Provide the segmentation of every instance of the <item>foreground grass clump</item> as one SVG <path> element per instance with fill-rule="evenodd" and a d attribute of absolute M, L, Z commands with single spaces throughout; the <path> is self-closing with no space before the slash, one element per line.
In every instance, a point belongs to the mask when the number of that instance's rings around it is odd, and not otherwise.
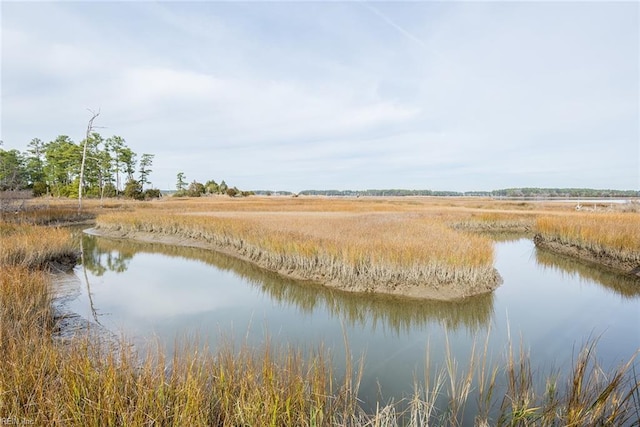
<path fill-rule="evenodd" d="M 536 226 L 537 231 L 536 244 L 555 250 L 591 260 L 630 272 L 636 270 L 640 273 L 640 215 L 633 213 L 593 213 L 591 214 L 579 214 L 559 216 L 547 216 L 538 218 Z"/>
<path fill-rule="evenodd" d="M 148 355 L 141 360 L 130 348 L 118 352 L 106 350 L 86 339 L 76 339 L 62 349 L 45 344 L 39 345 L 33 355 L 24 353 L 11 353 L 12 358 L 20 356 L 19 363 L 2 378 L 5 397 L 0 409 L 20 418 L 34 420 L 40 425 L 169 425 L 309 425 L 310 414 L 318 420 L 318 425 L 330 425 L 322 422 L 330 406 L 325 390 L 325 372 L 297 359 L 294 353 L 269 357 L 261 352 L 247 350 L 229 355 L 221 354 L 217 359 L 210 355 L 201 355 L 194 349 L 178 355 L 169 363 L 160 355 Z M 26 386 L 17 390 L 4 387 L 18 380 Z M 21 379 L 24 374 L 29 375 L 28 381 Z"/>
<path fill-rule="evenodd" d="M 68 230 L 28 225 L 0 222 L 0 265 L 7 266 L 23 266 L 31 269 L 48 267 L 67 270 L 75 265 L 77 257 L 77 251 L 72 241 Z"/>
<path fill-rule="evenodd" d="M 490 240 L 482 236 L 455 231 L 438 219 L 418 214 L 382 213 L 363 214 L 338 212 L 231 212 L 185 215 L 148 211 L 137 211 L 133 213 L 101 215 L 96 222 L 102 232 L 117 232 L 136 239 L 135 233 L 152 233 L 173 238 L 172 243 L 203 245 L 234 254 L 268 269 L 288 276 L 312 280 L 348 291 L 378 292 L 436 299 L 453 299 L 492 291 L 499 283 L 499 277 L 493 266 L 493 248 Z M 180 238 L 193 240 L 179 242 Z"/>
<path fill-rule="evenodd" d="M 607 372 L 598 364 L 596 353 L 597 340 L 592 340 L 583 345 L 572 363 L 572 368 L 565 373 L 555 373 L 540 377 L 534 374 L 529 353 L 521 347 L 516 350 L 510 340 L 503 360 L 493 364 L 488 361 L 488 335 L 484 344 L 484 352 L 477 352 L 477 336 L 466 368 L 462 368 L 452 352 L 447 338 L 445 345 L 445 365 L 433 375 L 426 374 L 423 384 L 416 386 L 416 391 L 407 410 L 410 415 L 407 425 L 416 426 L 434 425 L 439 426 L 615 426 L 636 426 L 640 421 L 640 391 L 636 369 L 635 354 L 625 363 Z M 396 416 L 391 423 L 386 422 L 375 425 L 398 425 Z M 474 404 L 472 421 L 466 407 Z"/>
<path fill-rule="evenodd" d="M 34 336 L 46 336 L 53 326 L 53 316 L 48 278 L 44 272 L 30 270 L 23 266 L 9 266 L 5 264 L 0 264 L 2 271 L 0 278 L 0 344 L 4 352 L 9 346 L 24 345 Z"/>

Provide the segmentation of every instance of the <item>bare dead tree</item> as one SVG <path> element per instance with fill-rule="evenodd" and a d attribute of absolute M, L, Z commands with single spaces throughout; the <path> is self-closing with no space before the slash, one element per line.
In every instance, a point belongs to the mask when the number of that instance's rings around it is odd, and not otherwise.
<path fill-rule="evenodd" d="M 86 284 L 87 288 L 87 294 L 89 299 L 90 307 L 91 312 L 94 319 L 97 324 L 101 325 L 98 317 L 98 313 L 95 307 L 93 302 L 89 279 L 86 265 L 84 247 L 84 235 L 85 234 L 81 233 L 80 238 L 80 244 L 81 262 L 83 269 Z"/>
<path fill-rule="evenodd" d="M 78 206 L 78 214 L 81 214 L 82 210 L 83 183 L 84 177 L 84 171 L 86 158 L 86 154 L 88 142 L 92 131 L 94 127 L 93 124 L 94 120 L 100 115 L 100 110 L 97 112 L 89 109 L 92 115 L 88 123 L 86 133 L 86 137 L 84 143 L 82 159 L 79 179 Z"/>

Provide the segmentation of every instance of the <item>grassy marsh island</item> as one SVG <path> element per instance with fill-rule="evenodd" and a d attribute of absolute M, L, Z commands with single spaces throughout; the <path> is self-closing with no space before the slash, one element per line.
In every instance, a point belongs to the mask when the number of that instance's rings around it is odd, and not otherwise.
<path fill-rule="evenodd" d="M 132 211 L 108 213 L 97 218 L 97 229 L 104 235 L 203 247 L 222 251 L 288 277 L 309 280 L 346 291 L 382 293 L 429 299 L 451 300 L 490 292 L 500 284 L 500 276 L 493 266 L 493 244 L 491 239 L 479 232 L 515 232 L 533 235 L 538 246 L 630 272 L 640 267 L 640 216 L 636 211 L 612 213 L 575 212 L 567 205 L 552 203 L 497 201 L 486 199 L 423 198 L 417 197 L 396 198 L 256 197 L 242 199 L 214 198 L 171 200 L 141 205 Z"/>
<path fill-rule="evenodd" d="M 116 213 L 98 217 L 97 227 L 101 233 L 137 238 L 153 238 L 160 235 L 182 240 L 182 244 L 203 245 L 235 255 L 286 276 L 317 282 L 343 290 L 361 292 L 375 292 L 434 299 L 454 299 L 492 291 L 501 281 L 493 265 L 492 241 L 484 237 L 453 230 L 439 220 L 421 215 L 400 213 L 312 212 L 202 212 L 185 215 L 147 211 L 130 213 Z"/>
<path fill-rule="evenodd" d="M 543 216 L 537 219 L 535 242 L 537 246 L 570 256 L 610 267 L 629 274 L 640 276 L 640 214 L 636 213 L 576 213 L 572 215 L 554 216 Z"/>

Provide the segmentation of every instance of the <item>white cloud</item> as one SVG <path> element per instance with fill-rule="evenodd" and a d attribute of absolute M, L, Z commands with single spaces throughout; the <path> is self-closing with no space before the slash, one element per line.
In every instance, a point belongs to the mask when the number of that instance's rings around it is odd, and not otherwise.
<path fill-rule="evenodd" d="M 244 188 L 366 188 L 384 186 L 415 188 L 487 189 L 512 186 L 579 186 L 637 188 L 639 164 L 638 5 L 627 3 L 380 3 L 365 5 L 358 3 L 187 3 L 61 4 L 3 4 L 2 39 L 2 137 L 7 145 L 21 149 L 33 136 L 49 140 L 62 133 L 79 139 L 88 117 L 87 108 L 101 108 L 104 133 L 123 135 L 135 151 L 157 153 L 153 180 L 166 186 L 180 169 L 196 179 L 223 178 Z"/>

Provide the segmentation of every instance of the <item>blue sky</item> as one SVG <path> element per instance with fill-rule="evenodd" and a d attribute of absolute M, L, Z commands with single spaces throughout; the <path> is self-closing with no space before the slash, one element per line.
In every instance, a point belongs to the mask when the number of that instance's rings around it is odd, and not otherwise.
<path fill-rule="evenodd" d="M 637 2 L 105 2 L 1 2 L 2 45 L 1 137 L 6 148 L 24 149 L 33 137 L 48 141 L 63 133 L 79 142 L 90 116 L 88 108 L 102 111 L 96 123 L 104 136 L 121 135 L 135 152 L 156 154 L 151 181 L 159 188 L 174 188 L 179 170 L 190 180 L 222 179 L 242 189 L 274 189 L 278 190 L 395 188 L 449 190 L 487 190 L 518 186 L 640 189 L 640 8 Z"/>

